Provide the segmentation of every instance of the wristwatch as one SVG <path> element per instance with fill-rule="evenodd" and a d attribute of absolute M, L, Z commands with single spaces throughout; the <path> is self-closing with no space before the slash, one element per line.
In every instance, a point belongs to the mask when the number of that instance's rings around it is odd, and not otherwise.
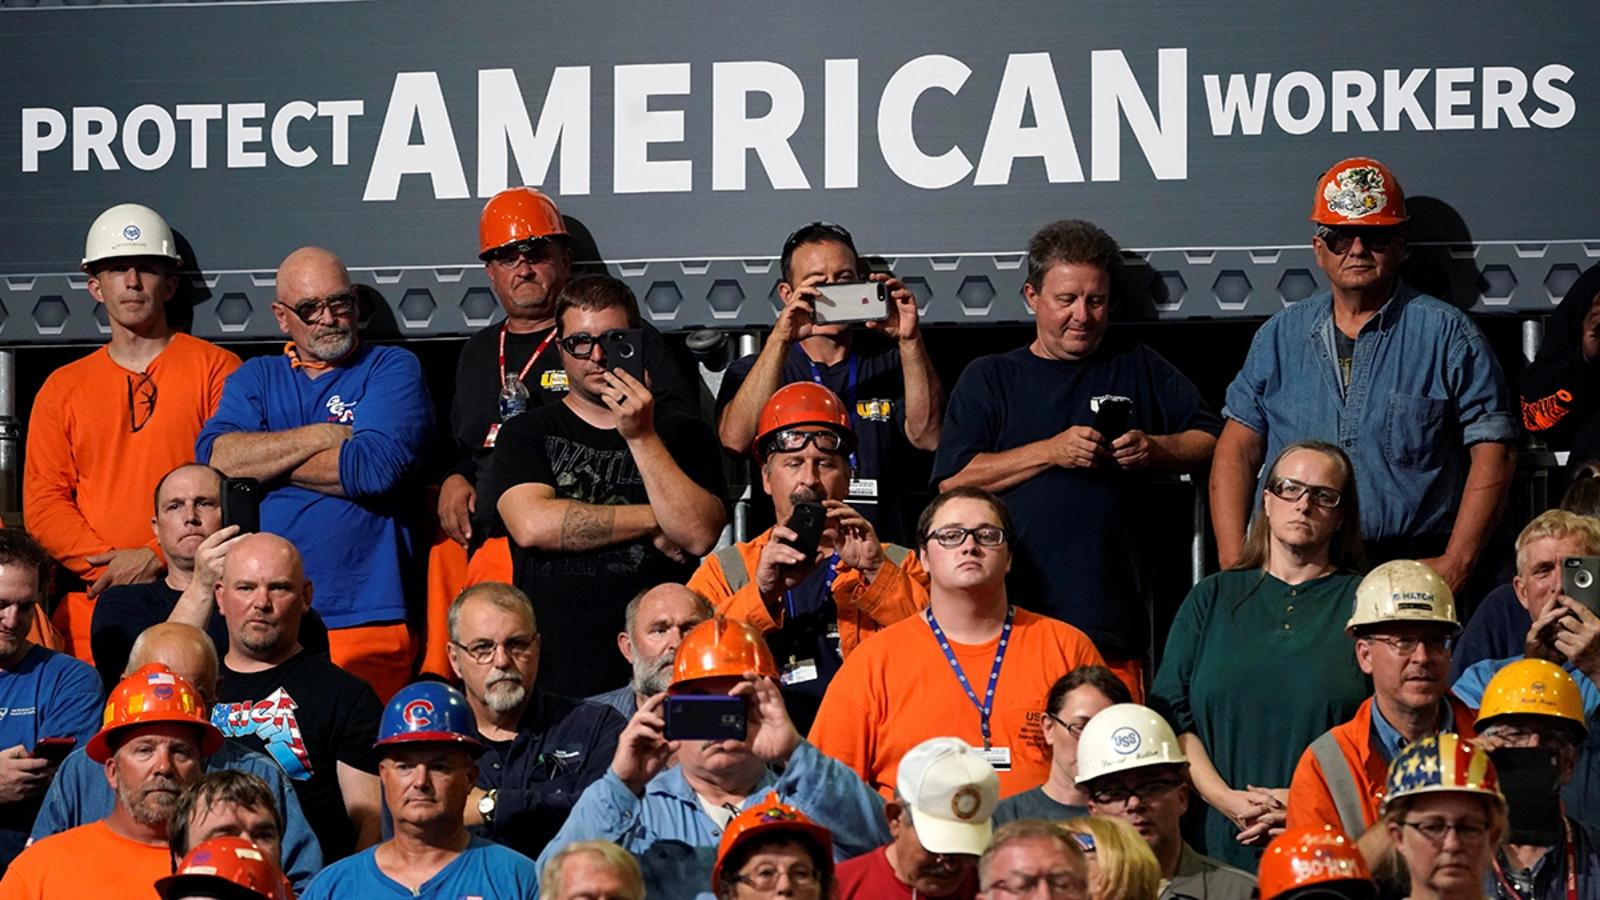
<path fill-rule="evenodd" d="M 492 826 L 496 807 L 498 789 L 488 791 L 478 802 L 477 809 L 485 825 Z"/>

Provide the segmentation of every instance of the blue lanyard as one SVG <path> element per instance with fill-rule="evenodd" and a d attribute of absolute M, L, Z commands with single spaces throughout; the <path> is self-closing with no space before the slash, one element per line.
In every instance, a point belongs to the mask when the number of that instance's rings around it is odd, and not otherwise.
<path fill-rule="evenodd" d="M 824 580 L 822 595 L 825 599 L 831 596 L 833 586 L 837 573 L 837 565 L 841 558 L 836 550 L 829 559 Z M 785 601 L 787 609 L 788 621 L 792 621 L 796 616 L 792 594 L 793 590 L 786 590 L 785 595 Z"/>
<path fill-rule="evenodd" d="M 858 360 L 851 351 L 848 357 L 848 371 L 845 401 L 847 405 L 847 412 L 853 424 L 857 419 L 857 404 Z M 811 370 L 812 377 L 814 382 L 825 387 L 820 370 L 814 361 L 802 351 Z M 856 454 L 852 452 L 849 458 L 853 478 L 858 467 Z"/>
<path fill-rule="evenodd" d="M 1007 615 L 1002 630 L 984 698 L 980 701 L 960 666 L 951 646 L 937 622 L 930 606 L 923 613 L 949 664 L 970 700 L 980 713 L 980 724 L 985 750 L 991 749 L 990 722 L 998 679 L 1014 622 L 1015 606 L 1008 604 Z"/>

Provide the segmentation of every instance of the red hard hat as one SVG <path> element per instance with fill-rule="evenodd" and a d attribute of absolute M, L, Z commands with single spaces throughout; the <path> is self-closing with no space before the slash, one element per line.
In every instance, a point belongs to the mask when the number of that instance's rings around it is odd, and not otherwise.
<path fill-rule="evenodd" d="M 1318 181 L 1310 220 L 1325 225 L 1389 226 L 1401 224 L 1408 220 L 1404 194 L 1398 180 L 1386 166 L 1374 159 L 1359 157 L 1341 161 L 1328 170 Z"/>
<path fill-rule="evenodd" d="M 175 722 L 194 726 L 199 733 L 201 757 L 208 757 L 221 748 L 224 736 L 209 720 L 210 711 L 193 686 L 162 663 L 150 663 L 124 678 L 112 691 L 105 705 L 102 729 L 88 741 L 86 752 L 90 759 L 103 765 L 114 753 L 111 741 L 118 732 L 128 728 L 155 723 Z"/>
<path fill-rule="evenodd" d="M 1260 862 L 1258 873 L 1260 900 L 1270 900 L 1314 886 L 1328 892 L 1352 898 L 1370 898 L 1375 896 L 1376 888 L 1367 864 L 1351 839 L 1334 827 L 1325 824 L 1286 830 L 1268 844 Z"/>
<path fill-rule="evenodd" d="M 250 840 L 233 836 L 218 836 L 202 842 L 183 859 L 175 874 L 157 880 L 155 886 L 159 895 L 166 900 L 198 895 L 226 900 L 289 900 L 289 893 L 281 871 L 262 849 Z"/>
<path fill-rule="evenodd" d="M 682 640 L 675 654 L 674 675 L 668 690 L 677 694 L 688 684 L 702 679 L 723 677 L 742 678 L 746 671 L 754 671 L 763 676 L 776 679 L 779 675 L 775 660 L 760 630 L 741 620 L 727 618 L 719 614 L 693 628 Z"/>
<path fill-rule="evenodd" d="M 568 235 L 561 214 L 552 200 L 542 192 L 531 187 L 521 186 L 509 188 L 498 193 L 486 204 L 480 218 L 480 259 L 486 260 L 495 251 L 505 246 L 559 235 L 563 237 Z"/>
<path fill-rule="evenodd" d="M 832 871 L 832 844 L 830 831 L 812 820 L 796 808 L 780 802 L 776 793 L 770 793 L 763 802 L 740 813 L 727 826 L 720 841 L 712 876 L 712 891 L 721 895 L 720 882 L 724 860 L 739 845 L 762 834 L 774 831 L 787 831 L 810 838 L 818 844 L 822 857 L 818 864 Z"/>
<path fill-rule="evenodd" d="M 758 428 L 753 450 L 757 458 L 763 458 L 762 445 L 768 436 L 780 430 L 802 426 L 820 426 L 829 428 L 842 434 L 852 452 L 857 445 L 857 437 L 852 427 L 848 409 L 840 398 L 826 387 L 811 381 L 793 383 L 780 388 L 765 404 L 758 419 Z"/>

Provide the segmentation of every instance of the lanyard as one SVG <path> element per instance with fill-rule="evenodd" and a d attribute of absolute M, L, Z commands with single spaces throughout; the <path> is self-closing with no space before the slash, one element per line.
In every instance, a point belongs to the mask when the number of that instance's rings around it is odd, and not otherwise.
<path fill-rule="evenodd" d="M 858 359 L 852 351 L 848 357 L 848 371 L 845 400 L 848 414 L 853 424 L 858 417 L 856 400 L 858 375 Z M 814 382 L 825 387 L 820 370 L 814 361 L 807 354 L 806 358 Z M 857 457 L 853 451 L 849 458 L 853 477 L 857 469 Z"/>
<path fill-rule="evenodd" d="M 552 341 L 556 333 L 556 329 L 552 327 L 550 331 L 534 351 L 518 375 L 519 381 L 525 382 L 527 376 L 533 365 Z M 503 323 L 499 338 L 499 370 L 502 387 L 506 385 L 505 354 L 505 344 L 508 325 Z"/>
<path fill-rule="evenodd" d="M 930 606 L 923 613 L 949 664 L 970 700 L 980 713 L 980 725 L 985 749 L 992 749 L 990 723 L 996 686 L 1014 622 L 1015 606 L 1008 604 L 1006 617 L 1002 630 L 984 698 L 980 701 L 960 666 L 951 646 L 937 622 Z"/>
<path fill-rule="evenodd" d="M 1567 900 L 1577 900 L 1575 851 L 1570 819 L 1563 816 L 1563 822 L 1565 829 L 1565 838 L 1566 888 Z M 1511 884 L 1504 874 L 1497 855 L 1493 864 L 1497 878 L 1511 900 L 1527 900 Z"/>
<path fill-rule="evenodd" d="M 832 596 L 832 590 L 837 574 L 837 566 L 840 560 L 839 554 L 836 550 L 830 558 L 827 565 L 822 594 L 824 601 Z M 793 598 L 793 589 L 785 591 L 785 601 L 787 609 L 788 620 L 792 621 L 796 616 Z"/>

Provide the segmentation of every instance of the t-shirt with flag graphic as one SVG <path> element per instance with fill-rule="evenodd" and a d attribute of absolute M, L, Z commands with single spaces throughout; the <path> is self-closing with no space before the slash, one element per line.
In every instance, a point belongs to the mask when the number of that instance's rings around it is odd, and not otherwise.
<path fill-rule="evenodd" d="M 280 665 L 258 672 L 236 672 L 224 663 L 218 703 L 213 711 L 212 722 L 227 737 L 273 758 L 287 773 L 328 862 L 348 856 L 354 848 L 355 832 L 347 814 L 337 778 L 337 763 L 342 762 L 360 771 L 376 774 L 379 756 L 373 748 L 383 707 L 370 685 L 334 665 L 327 656 L 302 651 Z"/>

